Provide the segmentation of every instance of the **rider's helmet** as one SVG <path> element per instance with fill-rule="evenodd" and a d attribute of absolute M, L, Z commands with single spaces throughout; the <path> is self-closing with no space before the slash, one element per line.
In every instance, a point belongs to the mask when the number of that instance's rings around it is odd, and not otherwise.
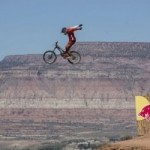
<path fill-rule="evenodd" d="M 66 31 L 66 27 L 63 27 L 61 31 L 61 33 L 65 33 Z"/>

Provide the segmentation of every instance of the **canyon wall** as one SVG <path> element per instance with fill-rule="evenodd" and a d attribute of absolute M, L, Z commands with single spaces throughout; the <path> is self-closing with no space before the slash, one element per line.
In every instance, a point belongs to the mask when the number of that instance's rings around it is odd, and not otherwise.
<path fill-rule="evenodd" d="M 69 64 L 66 60 L 58 56 L 56 63 L 51 65 L 45 64 L 42 58 L 42 54 L 32 54 L 24 55 L 6 56 L 0 63 L 0 123 L 7 124 L 5 127 L 1 126 L 1 134 L 6 132 L 9 128 L 9 122 L 26 122 L 30 123 L 37 122 L 49 122 L 74 123 L 109 124 L 115 120 L 115 122 L 122 122 L 123 126 L 131 125 L 131 129 L 135 128 L 135 104 L 134 95 L 145 95 L 150 93 L 150 43 L 110 42 L 82 42 L 77 44 L 72 48 L 81 54 L 81 62 L 76 65 Z"/>

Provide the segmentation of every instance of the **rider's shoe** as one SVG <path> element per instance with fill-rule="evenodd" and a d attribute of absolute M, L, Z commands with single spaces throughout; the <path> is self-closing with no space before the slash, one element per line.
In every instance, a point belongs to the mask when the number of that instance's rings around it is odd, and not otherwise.
<path fill-rule="evenodd" d="M 68 59 L 72 58 L 72 56 L 68 56 L 64 59 Z"/>
<path fill-rule="evenodd" d="M 68 59 L 72 57 L 71 56 L 70 54 L 65 52 L 63 55 L 64 59 Z"/>

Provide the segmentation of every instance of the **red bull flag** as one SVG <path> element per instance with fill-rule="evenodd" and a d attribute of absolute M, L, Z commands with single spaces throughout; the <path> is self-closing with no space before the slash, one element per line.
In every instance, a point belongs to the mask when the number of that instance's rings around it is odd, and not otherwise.
<path fill-rule="evenodd" d="M 150 122 L 150 104 L 149 100 L 145 97 L 143 96 L 136 96 L 136 115 L 137 121 L 140 121 L 145 119 L 146 120 Z"/>

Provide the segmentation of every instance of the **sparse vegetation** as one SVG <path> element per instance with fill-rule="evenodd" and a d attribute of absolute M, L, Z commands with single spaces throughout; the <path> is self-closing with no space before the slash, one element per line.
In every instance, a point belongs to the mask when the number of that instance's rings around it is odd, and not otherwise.
<path fill-rule="evenodd" d="M 127 135 L 122 137 L 119 139 L 122 141 L 133 139 L 133 137 L 129 135 Z"/>
<path fill-rule="evenodd" d="M 38 150 L 60 150 L 66 146 L 66 144 L 64 143 L 56 143 L 58 144 L 53 144 L 45 146 L 38 148 Z"/>

